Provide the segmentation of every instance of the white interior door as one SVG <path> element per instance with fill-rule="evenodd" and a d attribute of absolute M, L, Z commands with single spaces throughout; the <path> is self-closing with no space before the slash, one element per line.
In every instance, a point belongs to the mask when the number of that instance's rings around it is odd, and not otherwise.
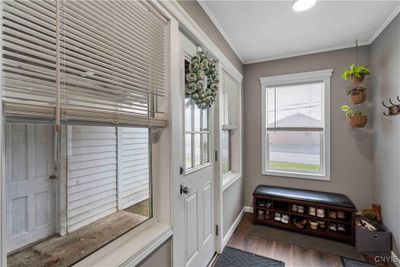
<path fill-rule="evenodd" d="M 17 124 L 6 124 L 5 128 L 6 158 L 5 162 L 6 172 L 6 178 L 7 246 L 7 251 L 9 252 L 36 241 L 55 233 L 56 225 L 55 209 L 56 205 L 55 191 L 56 181 L 50 178 L 54 171 L 53 158 L 53 128 L 49 125 Z"/>
<path fill-rule="evenodd" d="M 210 152 L 212 148 L 212 110 L 200 110 L 184 96 L 185 65 L 187 66 L 190 61 L 190 57 L 196 53 L 197 49 L 196 45 L 182 34 L 180 34 L 180 43 L 182 48 L 181 55 L 181 64 L 180 71 L 181 75 L 180 100 L 182 107 L 183 118 L 179 125 L 182 138 L 180 143 L 182 144 L 179 155 L 173 155 L 181 159 L 182 174 L 176 178 L 174 185 L 180 187 L 180 191 L 176 196 L 174 202 L 174 266 L 205 267 L 214 255 L 216 248 L 216 240 L 214 222 L 214 166 Z"/>

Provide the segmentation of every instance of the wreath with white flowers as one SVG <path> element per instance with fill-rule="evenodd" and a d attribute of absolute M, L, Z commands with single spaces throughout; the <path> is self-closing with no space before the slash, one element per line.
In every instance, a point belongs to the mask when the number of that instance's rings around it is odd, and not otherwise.
<path fill-rule="evenodd" d="M 210 108 L 212 104 L 216 99 L 217 93 L 219 86 L 219 78 L 216 61 L 209 55 L 205 52 L 199 51 L 196 55 L 192 57 L 189 66 L 188 71 L 186 74 L 185 98 L 189 98 L 201 109 L 206 109 Z"/>

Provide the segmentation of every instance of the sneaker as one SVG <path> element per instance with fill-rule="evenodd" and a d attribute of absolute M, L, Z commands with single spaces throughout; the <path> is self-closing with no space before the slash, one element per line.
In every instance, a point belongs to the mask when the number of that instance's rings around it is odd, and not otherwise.
<path fill-rule="evenodd" d="M 336 224 L 331 223 L 329 227 L 329 230 L 333 231 L 337 231 Z"/>
<path fill-rule="evenodd" d="M 258 206 L 263 207 L 265 206 L 265 202 L 263 201 L 258 201 Z"/>
<path fill-rule="evenodd" d="M 317 217 L 322 218 L 326 217 L 325 216 L 325 214 L 324 209 L 320 208 L 318 209 L 317 210 Z"/>
<path fill-rule="evenodd" d="M 281 213 L 276 212 L 274 215 L 274 220 L 277 221 L 281 221 Z"/>
<path fill-rule="evenodd" d="M 272 206 L 272 201 L 267 201 L 265 204 L 266 208 L 271 208 Z"/>
<path fill-rule="evenodd" d="M 293 212 L 297 212 L 298 208 L 299 207 L 295 204 L 291 204 L 293 205 L 291 207 Z"/>
<path fill-rule="evenodd" d="M 343 224 L 338 224 L 337 229 L 339 231 L 345 232 L 346 231 Z"/>
<path fill-rule="evenodd" d="M 326 229 L 326 222 L 324 221 L 318 221 L 318 224 L 321 229 Z"/>
<path fill-rule="evenodd" d="M 282 223 L 287 224 L 289 223 L 289 216 L 285 214 L 285 215 L 282 216 L 281 221 Z"/>
<path fill-rule="evenodd" d="M 316 209 L 313 207 L 309 207 L 309 215 L 314 216 L 316 216 Z"/>
<path fill-rule="evenodd" d="M 337 215 L 336 211 L 330 211 L 329 214 L 329 218 L 334 219 L 338 218 L 337 217 Z"/>
<path fill-rule="evenodd" d="M 297 211 L 298 213 L 302 213 L 303 215 L 304 211 L 304 207 L 299 205 L 298 207 L 297 205 Z"/>
<path fill-rule="evenodd" d="M 337 218 L 341 219 L 345 219 L 345 212 L 341 211 L 337 211 Z"/>

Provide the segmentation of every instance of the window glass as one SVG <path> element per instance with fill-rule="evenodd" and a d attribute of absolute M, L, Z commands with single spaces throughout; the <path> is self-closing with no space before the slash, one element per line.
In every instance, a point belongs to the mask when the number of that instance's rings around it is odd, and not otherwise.
<path fill-rule="evenodd" d="M 201 163 L 201 142 L 200 138 L 201 134 L 194 134 L 194 164 L 195 166 L 199 166 Z"/>
<path fill-rule="evenodd" d="M 57 266 L 70 266 L 152 217 L 151 184 L 151 142 L 148 128 L 75 125 L 63 126 L 61 134 L 61 165 L 64 172 L 56 173 L 54 163 L 54 148 L 55 138 L 53 125 L 25 124 L 15 124 L 7 123 L 5 127 L 6 131 L 6 175 L 7 209 L 8 249 L 8 266 L 26 266 L 26 255 L 29 255 L 29 263 L 41 262 L 40 266 L 51 266 L 54 258 L 58 259 Z M 59 215 L 57 203 L 64 205 L 65 217 Z M 58 190 L 60 179 L 66 179 L 66 188 Z M 57 226 L 59 222 L 63 225 L 61 231 Z"/>
<path fill-rule="evenodd" d="M 202 151 L 203 159 L 203 163 L 209 162 L 209 143 L 209 134 L 202 134 Z"/>
<path fill-rule="evenodd" d="M 318 83 L 302 84 L 277 87 L 267 88 L 267 128 L 284 127 L 323 127 L 322 112 L 323 83 Z"/>
<path fill-rule="evenodd" d="M 316 81 L 307 83 L 297 83 L 278 86 L 270 86 L 265 89 L 265 110 L 266 114 L 264 142 L 265 145 L 264 150 L 265 167 L 267 171 L 278 171 L 281 173 L 292 173 L 296 178 L 298 174 L 312 174 L 323 175 L 325 172 L 325 146 L 324 142 L 325 138 L 325 128 L 324 123 L 325 109 L 323 100 L 325 83 L 322 81 Z"/>
<path fill-rule="evenodd" d="M 192 134 L 185 134 L 185 168 L 188 169 L 192 168 L 193 167 L 192 162 Z"/>
<path fill-rule="evenodd" d="M 221 134 L 220 138 L 221 142 L 221 165 L 222 173 L 226 173 L 230 171 L 231 169 L 231 160 L 230 137 L 230 131 L 222 131 Z"/>
<path fill-rule="evenodd" d="M 271 131 L 267 133 L 268 157 L 268 168 L 272 170 L 289 170 L 293 171 L 316 172 L 321 170 L 320 162 L 321 162 L 321 132 L 299 131 Z"/>

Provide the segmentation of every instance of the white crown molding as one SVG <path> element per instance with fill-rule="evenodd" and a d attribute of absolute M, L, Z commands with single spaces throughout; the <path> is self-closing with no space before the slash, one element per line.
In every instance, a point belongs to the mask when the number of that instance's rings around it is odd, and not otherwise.
<path fill-rule="evenodd" d="M 251 64 L 264 62 L 282 59 L 308 55 L 319 53 L 326 52 L 343 49 L 348 48 L 355 47 L 355 43 L 350 43 L 352 44 L 349 44 L 320 49 L 311 50 L 284 55 L 281 55 L 269 57 L 253 60 L 249 60 L 243 63 L 246 64 Z M 371 43 L 367 42 L 361 42 L 360 41 L 359 46 L 369 45 Z"/>
<path fill-rule="evenodd" d="M 392 21 L 400 12 L 400 4 L 395 9 L 383 23 L 378 29 L 371 37 L 368 41 L 369 44 L 372 44 L 373 42 L 385 29 Z M 400 3 L 400 1 L 398 2 Z"/>
<path fill-rule="evenodd" d="M 237 48 L 234 43 L 229 37 L 227 33 L 226 33 L 218 20 L 210 9 L 209 9 L 204 0 L 199 0 L 198 2 L 210 19 L 216 27 L 226 41 L 240 60 L 243 65 L 245 61 L 246 61 Z"/>

